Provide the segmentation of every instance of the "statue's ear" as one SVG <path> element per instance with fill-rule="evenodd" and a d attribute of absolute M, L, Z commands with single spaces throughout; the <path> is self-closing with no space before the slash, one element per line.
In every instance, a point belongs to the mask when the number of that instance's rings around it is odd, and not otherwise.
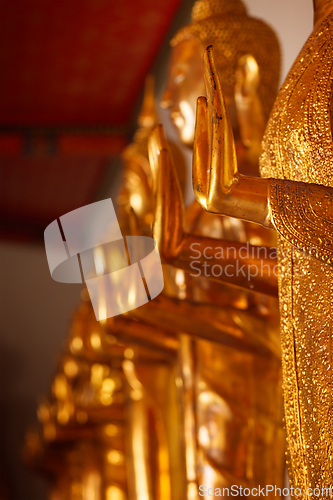
<path fill-rule="evenodd" d="M 236 87 L 235 92 L 241 97 L 245 99 L 255 95 L 259 86 L 260 78 L 259 71 L 259 67 L 256 60 L 252 54 L 247 54 L 240 57 L 237 64 L 236 73 Z"/>
<path fill-rule="evenodd" d="M 235 76 L 235 100 L 241 138 L 243 145 L 248 148 L 259 149 L 262 138 L 265 128 L 265 122 L 262 105 L 258 92 L 260 80 L 259 67 L 257 62 L 252 54 L 244 54 L 238 61 Z"/>

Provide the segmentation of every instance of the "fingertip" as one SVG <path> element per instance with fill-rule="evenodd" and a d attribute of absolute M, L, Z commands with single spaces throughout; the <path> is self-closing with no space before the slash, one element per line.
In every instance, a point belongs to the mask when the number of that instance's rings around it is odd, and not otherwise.
<path fill-rule="evenodd" d="M 197 136 L 201 134 L 203 131 L 207 130 L 207 121 L 208 105 L 206 97 L 202 96 L 197 99 L 196 117 L 195 132 L 195 139 L 197 139 Z"/>
<path fill-rule="evenodd" d="M 212 44 L 206 47 L 208 48 L 207 49 L 206 48 L 207 52 L 211 52 L 213 48 L 213 45 Z"/>
<path fill-rule="evenodd" d="M 207 46 L 205 50 L 205 56 L 208 58 L 210 58 L 213 52 L 213 46 L 212 44 L 208 46 Z"/>
<path fill-rule="evenodd" d="M 149 146 L 155 150 L 156 154 L 158 154 L 160 150 L 168 148 L 167 147 L 167 143 L 164 130 L 163 125 L 159 124 L 153 128 L 148 140 L 148 146 Z"/>
<path fill-rule="evenodd" d="M 151 136 L 155 136 L 159 134 L 160 134 L 160 130 L 164 128 L 163 127 L 161 124 L 158 124 L 152 128 L 151 132 Z"/>
<path fill-rule="evenodd" d="M 212 93 L 215 92 L 218 86 L 218 78 L 214 60 L 213 51 L 213 46 L 211 45 L 206 48 L 204 55 L 204 76 L 206 91 L 208 99 L 212 98 Z"/>
<path fill-rule="evenodd" d="M 151 131 L 148 138 L 148 146 L 151 146 L 154 142 L 156 139 L 157 127 L 159 126 L 155 126 Z"/>
<path fill-rule="evenodd" d="M 205 109 L 207 105 L 207 98 L 203 96 L 201 96 L 197 98 L 197 108 L 200 109 Z"/>
<path fill-rule="evenodd" d="M 164 128 L 162 124 L 159 124 L 157 129 L 157 133 L 159 146 L 160 150 L 169 148 L 168 147 L 168 146 L 165 133 Z"/>
<path fill-rule="evenodd" d="M 214 58 L 213 53 L 213 45 L 209 45 L 205 50 L 204 55 L 204 60 L 206 64 L 208 67 L 212 67 L 213 65 Z"/>

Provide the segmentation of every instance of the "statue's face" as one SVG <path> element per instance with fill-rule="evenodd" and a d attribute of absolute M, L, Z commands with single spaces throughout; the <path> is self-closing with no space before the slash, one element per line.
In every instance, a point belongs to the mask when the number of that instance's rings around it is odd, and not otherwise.
<path fill-rule="evenodd" d="M 170 110 L 170 116 L 180 135 L 180 138 L 183 143 L 191 147 L 193 146 L 195 124 L 196 102 L 198 97 L 206 95 L 203 72 L 203 57 L 204 47 L 199 44 L 194 38 L 182 40 L 173 48 L 169 66 L 167 85 L 161 101 L 161 106 Z M 234 106 L 233 89 L 230 85 L 226 85 L 223 81 L 223 77 L 220 73 L 221 83 L 228 111 L 229 117 L 233 126 L 237 123 Z"/>
<path fill-rule="evenodd" d="M 205 89 L 203 73 L 203 64 L 202 60 L 203 50 L 195 39 L 190 39 L 182 41 L 173 48 L 169 66 L 169 71 L 167 85 L 161 101 L 161 107 L 169 109 L 171 118 L 179 133 L 182 142 L 189 146 L 193 145 L 195 121 L 196 103 L 198 97 L 206 94 Z"/>

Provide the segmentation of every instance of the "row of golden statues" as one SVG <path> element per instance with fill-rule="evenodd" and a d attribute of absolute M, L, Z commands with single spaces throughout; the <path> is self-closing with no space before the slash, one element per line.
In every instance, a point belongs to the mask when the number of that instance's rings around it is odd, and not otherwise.
<path fill-rule="evenodd" d="M 223 488 L 235 487 L 256 496 L 253 489 L 271 484 L 266 496 L 283 497 L 286 461 L 294 496 L 326 498 L 325 489 L 333 494 L 333 341 L 332 329 L 333 239 L 333 64 L 333 0 L 314 0 L 315 26 L 277 95 L 280 60 L 279 44 L 274 33 L 265 23 L 249 16 L 241 0 L 197 0 L 193 7 L 191 23 L 180 30 L 173 39 L 168 81 L 161 105 L 169 110 L 182 142 L 193 149 L 193 187 L 196 201 L 184 208 L 185 167 L 166 140 L 162 126 L 156 126 L 152 93 L 146 93 L 137 132 L 124 153 L 121 187 L 117 199 L 117 211 L 123 234 L 154 236 L 163 262 L 165 287 L 163 293 L 149 303 L 123 315 L 97 322 L 89 301 L 85 295 L 73 319 L 52 386 L 51 396 L 37 408 L 42 432 L 28 434 L 24 458 L 51 479 L 50 500 L 191 500 L 223 495 Z"/>

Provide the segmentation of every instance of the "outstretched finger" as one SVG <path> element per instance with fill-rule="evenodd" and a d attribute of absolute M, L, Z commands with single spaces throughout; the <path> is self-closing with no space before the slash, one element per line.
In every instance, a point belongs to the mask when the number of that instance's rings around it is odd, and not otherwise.
<path fill-rule="evenodd" d="M 237 180 L 236 176 L 237 172 L 237 163 L 234 139 L 231 124 L 228 116 L 221 86 L 217 73 L 213 55 L 213 46 L 208 46 L 204 54 L 204 73 L 207 96 L 208 96 L 208 128 L 211 128 L 211 154 L 210 198 L 221 195 L 229 191 L 233 183 Z"/>
<path fill-rule="evenodd" d="M 198 202 L 203 208 L 207 208 L 207 197 L 209 193 L 209 177 L 210 167 L 209 148 L 208 119 L 207 100 L 204 96 L 197 99 L 196 118 L 193 149 L 192 170 L 192 180 L 194 193 Z"/>

